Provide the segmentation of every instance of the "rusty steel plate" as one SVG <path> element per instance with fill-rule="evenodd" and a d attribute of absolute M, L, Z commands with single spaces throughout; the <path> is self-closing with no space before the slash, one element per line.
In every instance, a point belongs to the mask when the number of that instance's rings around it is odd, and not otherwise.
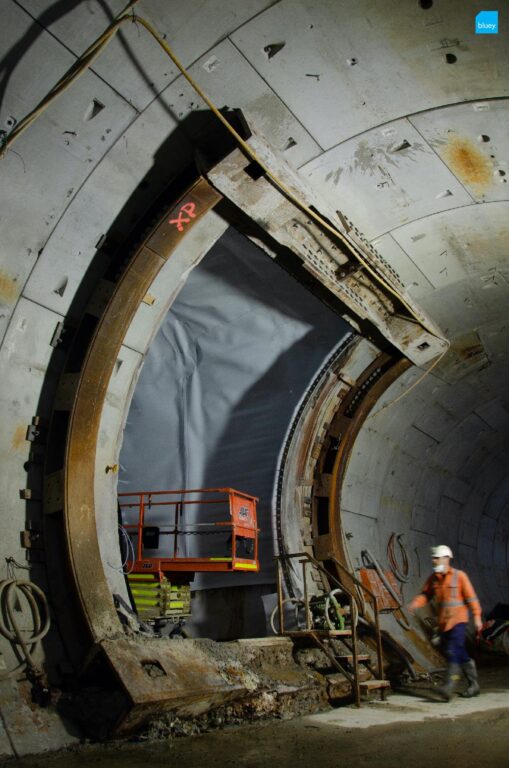
<path fill-rule="evenodd" d="M 390 611 L 398 609 L 398 604 L 387 589 L 376 570 L 366 568 L 362 568 L 359 572 L 360 579 L 365 586 L 374 594 L 377 599 L 379 611 Z M 401 593 L 400 586 L 393 573 L 389 571 L 384 571 L 384 575 L 392 588 L 395 594 L 401 598 Z"/>

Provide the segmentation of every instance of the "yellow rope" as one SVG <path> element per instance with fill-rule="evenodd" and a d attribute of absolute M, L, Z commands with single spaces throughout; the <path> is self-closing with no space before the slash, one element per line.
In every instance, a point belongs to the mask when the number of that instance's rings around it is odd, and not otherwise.
<path fill-rule="evenodd" d="M 126 7 L 76 62 L 32 112 L 25 117 L 8 136 L 0 153 L 0 158 L 28 127 L 47 109 L 50 104 L 88 69 L 102 51 L 113 38 L 122 24 L 127 21 L 136 22 L 143 26 L 162 48 L 191 86 L 218 119 L 230 133 L 245 153 L 262 168 L 265 174 L 283 194 L 310 218 L 317 222 L 321 227 L 340 240 L 368 273 L 404 306 L 422 328 L 446 345 L 445 349 L 432 365 L 407 391 L 385 406 L 381 410 L 396 402 L 420 383 L 443 358 L 450 347 L 449 342 L 429 328 L 424 320 L 406 300 L 377 270 L 370 265 L 353 244 L 337 229 L 310 208 L 287 187 L 265 164 L 252 148 L 237 132 L 186 70 L 169 45 L 147 20 L 130 11 L 138 0 L 131 0 Z"/>
<path fill-rule="evenodd" d="M 7 137 L 0 151 L 0 158 L 2 158 L 10 147 L 39 116 L 49 107 L 51 103 L 83 74 L 92 64 L 115 35 L 121 25 L 126 21 L 133 20 L 133 14 L 127 13 L 139 0 L 130 0 L 126 7 L 106 29 L 76 61 L 51 90 L 32 111 L 21 120 Z"/>
<path fill-rule="evenodd" d="M 277 177 L 271 171 L 257 155 L 249 145 L 230 124 L 200 87 L 188 73 L 171 48 L 151 24 L 141 17 L 134 15 L 134 20 L 142 25 L 153 37 L 168 55 L 191 86 L 235 139 L 239 145 L 251 159 L 255 161 L 283 194 L 311 218 L 335 237 L 342 241 L 364 268 L 402 304 L 403 304 L 418 324 L 436 338 L 447 344 L 447 340 L 439 336 L 427 326 L 424 319 L 420 317 L 401 295 L 389 284 L 385 278 L 366 261 L 349 240 L 345 238 L 343 234 L 310 208 L 301 200 Z"/>
<path fill-rule="evenodd" d="M 450 343 L 448 342 L 447 348 L 438 356 L 430 367 L 424 371 L 424 373 L 410 386 L 398 396 L 391 401 L 385 404 L 376 412 L 369 414 L 368 419 L 376 416 L 386 409 L 398 402 L 407 395 L 423 380 L 428 376 L 431 372 L 441 361 L 450 349 Z"/>

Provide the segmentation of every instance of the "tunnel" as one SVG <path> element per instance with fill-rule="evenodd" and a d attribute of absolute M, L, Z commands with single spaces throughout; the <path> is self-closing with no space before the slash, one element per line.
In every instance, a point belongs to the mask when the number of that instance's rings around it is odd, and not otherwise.
<path fill-rule="evenodd" d="M 229 707 L 241 721 L 256 713 L 319 711 L 370 690 L 369 677 L 358 679 L 357 654 L 372 654 L 373 691 L 430 678 L 444 666 L 430 613 L 411 615 L 407 607 L 431 573 L 430 548 L 444 543 L 453 550 L 453 566 L 469 574 L 486 621 L 509 628 L 508 333 L 509 281 L 507 168 L 509 147 L 507 5 L 485 12 L 474 2 L 248 0 L 181 4 L 141 0 L 8 0 L 3 6 L 0 104 L 1 214 L 0 319 L 3 411 L 0 618 L 0 759 L 57 750 L 84 738 L 129 738 L 155 721 L 199 718 Z M 174 606 L 189 598 L 192 609 L 157 616 L 135 598 L 169 539 L 176 553 L 178 529 L 179 556 L 195 563 L 172 577 Z M 345 633 L 344 615 L 361 633 L 338 667 L 347 680 L 320 678 L 295 634 L 311 636 L 326 657 L 330 632 Z M 256 524 L 251 532 L 212 516 L 214 492 L 232 499 L 232 489 L 256 504 Z M 509 651 L 508 628 L 483 648 L 505 664 Z M 138 525 L 140 502 L 158 545 L 150 550 Z M 173 493 L 165 513 L 151 510 L 161 492 Z"/>

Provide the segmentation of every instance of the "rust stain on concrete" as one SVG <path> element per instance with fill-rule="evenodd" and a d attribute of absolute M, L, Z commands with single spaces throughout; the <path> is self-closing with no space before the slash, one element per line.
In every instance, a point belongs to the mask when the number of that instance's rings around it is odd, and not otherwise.
<path fill-rule="evenodd" d="M 23 452 L 26 447 L 26 440 L 27 424 L 19 424 L 16 428 L 12 437 L 11 442 L 11 450 L 15 452 Z"/>
<path fill-rule="evenodd" d="M 466 138 L 454 137 L 444 149 L 443 154 L 445 160 L 451 169 L 457 176 L 460 180 L 481 190 L 490 186 L 493 182 L 493 165 L 490 159 L 481 151 L 477 147 L 472 141 Z"/>
<path fill-rule="evenodd" d="M 459 356 L 462 360 L 470 360 L 484 354 L 485 350 L 478 333 L 475 331 L 471 331 L 455 339 L 452 343 L 451 347 Z"/>
<path fill-rule="evenodd" d="M 16 281 L 3 271 L 0 269 L 0 299 L 7 303 L 13 303 L 16 299 L 19 293 Z"/>

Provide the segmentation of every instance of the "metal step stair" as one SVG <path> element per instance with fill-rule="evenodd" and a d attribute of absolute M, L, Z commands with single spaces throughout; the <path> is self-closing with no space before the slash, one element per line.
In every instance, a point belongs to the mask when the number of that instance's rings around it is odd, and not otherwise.
<path fill-rule="evenodd" d="M 329 638 L 349 637 L 353 636 L 351 630 L 321 630 L 313 629 L 311 630 L 291 630 L 284 632 L 285 635 L 296 638 L 301 637 L 308 637 L 312 635 Z"/>
<path fill-rule="evenodd" d="M 353 654 L 347 655 L 336 655 L 336 657 L 340 663 L 346 663 L 351 664 L 353 660 Z M 358 662 L 371 662 L 371 656 L 368 654 L 358 654 L 357 659 Z"/>
<path fill-rule="evenodd" d="M 323 652 L 329 661 L 330 668 L 337 671 L 323 674 L 328 679 L 329 693 L 334 698 L 333 690 L 341 687 L 337 677 L 337 672 L 349 683 L 357 706 L 361 707 L 361 695 L 366 695 L 373 691 L 379 691 L 381 699 L 385 700 L 386 691 L 390 688 L 390 682 L 384 679 L 380 629 L 376 596 L 363 584 L 352 575 L 336 560 L 332 558 L 340 570 L 345 571 L 350 583 L 353 583 L 366 594 L 372 603 L 375 618 L 377 642 L 377 678 L 366 679 L 366 675 L 372 675 L 371 667 L 372 661 L 370 654 L 358 653 L 357 622 L 358 609 L 354 594 L 334 576 L 325 570 L 322 564 L 307 553 L 284 554 L 277 558 L 278 567 L 277 572 L 279 634 L 290 637 L 295 643 L 308 641 Z M 297 628 L 285 628 L 284 604 L 282 583 L 283 561 L 298 558 L 302 567 L 304 592 L 302 599 L 289 599 L 290 603 L 299 605 L 299 611 L 304 611 L 304 621 L 297 621 Z M 337 585 L 326 597 L 325 606 L 335 602 L 336 608 L 332 618 L 330 613 L 321 609 L 317 615 L 315 597 L 309 600 L 306 572 L 306 567 L 310 566 L 326 575 L 327 582 L 333 582 Z M 349 605 L 339 606 L 334 597 L 340 590 Z M 339 652 L 338 643 L 343 643 L 347 652 Z M 350 627 L 345 627 L 345 614 L 349 618 Z M 340 625 L 341 629 L 332 629 L 333 624 Z M 322 598 L 319 594 L 319 605 L 322 606 Z M 327 623 L 330 628 L 323 628 Z"/>
<path fill-rule="evenodd" d="M 381 689 L 390 688 L 390 682 L 387 680 L 373 679 L 360 682 L 361 691 L 367 692 L 369 691 Z"/>

